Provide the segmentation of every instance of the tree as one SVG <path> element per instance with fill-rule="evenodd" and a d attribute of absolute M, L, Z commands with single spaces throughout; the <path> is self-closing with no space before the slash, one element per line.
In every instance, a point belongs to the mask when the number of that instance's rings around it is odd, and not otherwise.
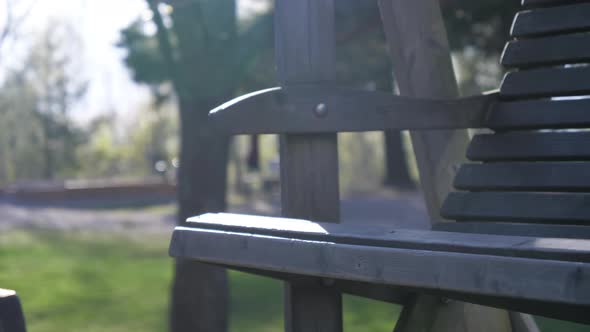
<path fill-rule="evenodd" d="M 229 139 L 214 132 L 207 125 L 208 111 L 231 98 L 255 62 L 261 41 L 271 40 L 269 25 L 254 23 L 245 31 L 247 41 L 238 46 L 235 0 L 195 1 L 170 1 L 165 4 L 156 0 L 148 0 L 157 32 L 154 37 L 142 30 L 142 23 L 136 22 L 122 32 L 121 46 L 129 50 L 125 62 L 133 72 L 135 80 L 151 85 L 156 95 L 164 99 L 160 87 L 167 82 L 172 83 L 177 101 L 181 124 L 180 163 L 178 175 L 178 224 L 183 224 L 187 217 L 207 212 L 221 211 L 225 209 L 226 177 L 226 168 Z M 193 262 L 178 260 L 175 265 L 175 276 L 172 291 L 170 326 L 172 331 L 223 331 L 227 329 L 227 303 L 228 299 L 227 278 L 224 270 Z"/>
<path fill-rule="evenodd" d="M 81 141 L 81 134 L 70 120 L 69 113 L 74 105 L 82 98 L 86 91 L 87 84 L 85 80 L 81 79 L 82 65 L 74 55 L 81 50 L 81 43 L 74 29 L 66 23 L 50 22 L 34 42 L 26 63 L 25 74 L 29 83 L 34 91 L 36 98 L 35 114 L 42 128 L 44 167 L 45 165 L 44 175 L 45 179 L 53 179 L 57 171 L 66 172 L 75 168 L 77 162 L 75 154 L 76 147 Z"/>
<path fill-rule="evenodd" d="M 2 24 L 0 24 L 0 64 L 2 59 L 2 52 L 7 45 L 15 42 L 19 35 L 19 30 L 21 26 L 25 21 L 31 12 L 37 0 L 28 1 L 26 0 L 4 0 L 0 1 L 0 5 L 3 5 L 3 16 Z"/>
<path fill-rule="evenodd" d="M 43 159 L 40 153 L 42 144 L 42 129 L 40 124 L 37 120 L 35 112 L 37 99 L 33 89 L 26 80 L 22 70 L 10 70 L 6 74 L 0 93 L 0 184 L 5 185 L 16 180 L 26 178 L 41 178 L 43 171 Z"/>
<path fill-rule="evenodd" d="M 75 34 L 66 23 L 52 22 L 33 40 L 26 56 L 20 67 L 7 70 L 0 94 L 0 114 L 2 121 L 0 156 L 2 160 L 0 167 L 0 176 L 4 182 L 25 178 L 42 178 L 51 179 L 58 175 L 71 174 L 77 165 L 76 148 L 81 142 L 83 133 L 70 121 L 69 112 L 85 91 L 86 83 L 80 79 L 80 64 L 72 57 L 73 53 L 71 47 L 79 52 L 80 48 Z"/>

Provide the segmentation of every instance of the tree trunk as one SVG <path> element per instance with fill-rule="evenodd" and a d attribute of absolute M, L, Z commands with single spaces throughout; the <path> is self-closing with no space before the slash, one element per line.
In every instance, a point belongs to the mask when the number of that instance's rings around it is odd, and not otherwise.
<path fill-rule="evenodd" d="M 406 160 L 406 156 L 403 148 L 403 144 L 401 132 L 397 131 L 385 131 L 384 134 L 385 160 L 385 176 L 384 183 L 385 185 L 402 189 L 411 189 L 415 187 L 415 185 L 410 176 Z"/>
<path fill-rule="evenodd" d="M 208 111 L 228 100 L 235 89 L 236 79 L 229 73 L 234 72 L 236 36 L 235 0 L 197 1 L 186 2 L 181 10 L 176 10 L 171 14 L 172 28 L 176 38 L 176 58 L 165 26 L 158 9 L 158 0 L 148 0 L 158 31 L 159 46 L 171 76 L 178 99 L 178 105 L 180 113 L 181 135 L 180 164 L 178 174 L 178 224 L 183 225 L 187 217 L 209 212 L 225 211 L 229 137 L 216 135 L 207 124 Z M 191 261 L 177 260 L 172 290 L 170 310 L 170 331 L 175 332 L 226 332 L 228 327 L 228 299 L 229 295 L 227 276 L 224 269 Z"/>
<path fill-rule="evenodd" d="M 40 115 L 42 123 L 43 141 L 44 168 L 43 173 L 44 179 L 49 180 L 53 180 L 54 176 L 54 164 L 53 153 L 51 145 L 51 124 L 49 120 L 47 115 Z"/>
<path fill-rule="evenodd" d="M 227 95 L 217 98 L 211 98 L 194 103 L 183 101 L 179 102 L 181 118 L 181 149 L 178 179 L 178 199 L 179 203 L 178 224 L 183 225 L 187 217 L 208 212 L 219 212 L 225 210 L 226 180 L 227 175 L 226 168 L 228 156 L 229 139 L 215 134 L 202 125 L 206 121 L 207 111 L 218 105 L 220 100 L 227 100 Z M 191 261 L 177 260 L 175 267 L 175 277 L 173 282 L 170 312 L 170 331 L 175 332 L 220 332 L 227 331 L 228 325 L 227 313 L 228 303 L 228 280 L 224 269 Z"/>
<path fill-rule="evenodd" d="M 251 135 L 250 138 L 250 145 L 248 154 L 247 163 L 249 171 L 259 171 L 260 167 L 260 163 L 259 142 L 259 136 L 257 135 Z"/>

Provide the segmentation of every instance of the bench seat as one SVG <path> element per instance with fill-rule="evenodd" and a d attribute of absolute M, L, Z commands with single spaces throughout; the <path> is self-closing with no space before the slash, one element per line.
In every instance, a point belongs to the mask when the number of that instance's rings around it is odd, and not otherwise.
<path fill-rule="evenodd" d="M 404 230 L 386 226 L 360 226 L 314 222 L 305 220 L 228 214 L 207 214 L 189 219 L 188 227 L 176 227 L 169 253 L 174 257 L 193 259 L 204 262 L 241 268 L 264 275 L 267 270 L 273 276 L 282 275 L 286 281 L 291 276 L 309 276 L 405 288 L 488 305 L 511 307 L 516 310 L 590 324 L 590 317 L 580 313 L 590 311 L 590 239 L 545 238 L 434 231 Z"/>

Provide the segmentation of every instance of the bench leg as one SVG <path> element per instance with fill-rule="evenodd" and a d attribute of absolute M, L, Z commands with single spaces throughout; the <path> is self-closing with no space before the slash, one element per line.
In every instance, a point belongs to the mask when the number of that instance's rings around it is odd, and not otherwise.
<path fill-rule="evenodd" d="M 469 303 L 453 301 L 445 302 L 435 296 L 419 295 L 412 300 L 409 304 L 405 306 L 394 329 L 394 332 L 539 332 L 531 316 L 515 313 L 509 313 L 508 311 Z"/>
<path fill-rule="evenodd" d="M 522 313 L 514 312 L 511 311 L 510 314 L 511 323 L 513 332 L 540 332 L 540 331 L 534 319 L 531 315 Z"/>
<path fill-rule="evenodd" d="M 321 286 L 300 285 L 293 283 L 285 283 L 285 331 L 290 332 L 309 332 L 313 331 L 330 332 L 342 332 L 342 298 L 339 292 L 330 288 Z"/>

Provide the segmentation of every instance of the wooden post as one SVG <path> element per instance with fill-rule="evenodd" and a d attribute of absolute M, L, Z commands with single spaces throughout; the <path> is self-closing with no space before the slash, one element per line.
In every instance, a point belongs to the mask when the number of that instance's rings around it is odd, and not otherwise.
<path fill-rule="evenodd" d="M 334 9 L 333 0 L 277 0 L 275 6 L 275 47 L 278 76 L 279 80 L 288 93 L 289 86 L 313 83 L 330 84 L 334 77 Z M 282 216 L 332 222 L 339 222 L 339 197 L 337 139 L 337 134 L 316 134 L 312 135 L 282 135 L 280 143 L 282 210 Z M 330 281 L 319 282 L 313 285 L 289 283 L 285 285 L 285 330 L 294 332 L 307 331 L 338 332 L 342 331 L 341 293 L 329 288 Z M 300 109 L 295 111 L 314 112 L 321 116 L 338 111 L 327 109 L 325 104 L 320 103 L 309 109 Z"/>
<path fill-rule="evenodd" d="M 381 15 L 393 65 L 394 74 L 400 95 L 430 98 L 458 98 L 458 89 L 452 65 L 447 37 L 438 2 L 434 0 L 409 1 L 397 0 L 379 0 Z M 469 139 L 467 130 L 415 131 L 410 133 L 419 170 L 421 186 L 432 222 L 442 222 L 439 211 L 442 202 L 450 190 L 455 166 L 465 160 L 465 153 Z"/>
<path fill-rule="evenodd" d="M 386 37 L 388 42 L 396 79 L 401 95 L 420 97 L 441 98 L 451 98 L 458 97 L 458 89 L 453 70 L 447 36 L 438 1 L 434 0 L 408 1 L 404 0 L 379 0 L 379 4 Z M 420 174 L 420 180 L 429 214 L 433 223 L 442 222 L 439 211 L 442 202 L 452 187 L 452 181 L 456 166 L 465 160 L 465 153 L 469 139 L 467 130 L 410 132 Z M 427 296 L 419 295 L 404 310 L 396 327 L 395 332 L 410 331 L 480 331 L 501 332 L 512 331 L 511 319 L 507 311 L 466 303 L 452 301 L 446 303 L 438 299 Z"/>

